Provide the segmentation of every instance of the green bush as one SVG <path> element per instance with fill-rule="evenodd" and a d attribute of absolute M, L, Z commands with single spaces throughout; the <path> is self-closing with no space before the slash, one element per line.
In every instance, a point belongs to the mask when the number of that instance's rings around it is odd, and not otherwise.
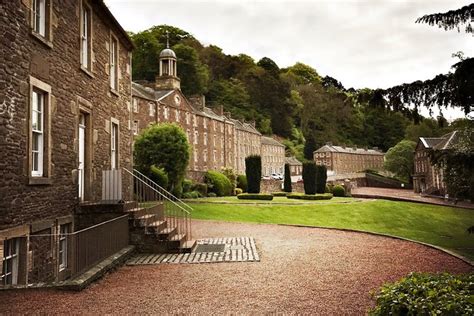
<path fill-rule="evenodd" d="M 195 183 L 192 187 L 192 191 L 196 191 L 199 192 L 202 197 L 204 197 L 208 195 L 208 188 L 207 184 L 203 183 Z"/>
<path fill-rule="evenodd" d="M 284 183 L 284 191 L 287 192 L 292 192 L 291 175 L 290 168 L 289 164 L 285 164 L 285 168 Z"/>
<path fill-rule="evenodd" d="M 200 193 L 197 191 L 192 191 L 184 193 L 183 193 L 182 197 L 186 199 L 194 199 L 202 197 Z"/>
<path fill-rule="evenodd" d="M 345 190 L 343 186 L 339 185 L 334 185 L 332 188 L 332 194 L 336 197 L 344 197 L 345 195 Z"/>
<path fill-rule="evenodd" d="M 243 193 L 236 196 L 238 197 L 236 198 L 241 199 L 260 200 L 273 200 L 273 195 L 269 194 L 259 193 L 260 194 L 248 193 Z"/>
<path fill-rule="evenodd" d="M 390 284 L 386 284 L 375 294 L 376 304 L 375 308 L 368 313 L 371 315 L 474 315 L 474 274 L 466 275 L 453 275 L 446 273 L 437 275 L 421 273 L 411 273 L 406 277 L 397 282 Z"/>
<path fill-rule="evenodd" d="M 192 180 L 188 179 L 184 179 L 186 180 L 183 180 L 182 185 L 183 189 L 183 193 L 186 193 L 192 191 L 192 188 L 193 184 Z"/>
<path fill-rule="evenodd" d="M 168 189 L 169 180 L 166 171 L 162 168 L 157 167 L 153 164 L 150 168 L 149 173 L 149 178 L 164 189 Z"/>
<path fill-rule="evenodd" d="M 209 197 L 217 197 L 217 196 L 214 192 L 210 192 L 206 195 Z"/>
<path fill-rule="evenodd" d="M 228 178 L 232 185 L 232 190 L 236 188 L 237 182 L 237 176 L 232 168 L 222 168 L 221 172 Z"/>
<path fill-rule="evenodd" d="M 322 165 L 317 165 L 316 168 L 316 193 L 325 193 L 325 189 L 327 178 L 327 170 L 326 166 Z"/>
<path fill-rule="evenodd" d="M 332 190 L 331 189 L 330 185 L 326 184 L 325 189 L 325 193 L 331 193 Z"/>
<path fill-rule="evenodd" d="M 246 176 L 248 183 L 248 187 L 247 191 L 250 193 L 260 193 L 261 171 L 261 157 L 258 155 L 252 155 L 245 158 L 246 172 Z"/>
<path fill-rule="evenodd" d="M 176 185 L 172 188 L 171 193 L 178 198 L 181 198 L 183 191 L 182 182 L 175 184 Z"/>
<path fill-rule="evenodd" d="M 229 179 L 223 174 L 219 172 L 215 171 L 207 171 L 205 175 L 205 181 L 208 186 L 208 190 L 215 193 L 218 196 L 228 196 L 232 194 L 233 188 L 231 183 Z"/>
<path fill-rule="evenodd" d="M 272 195 L 276 197 L 284 197 L 288 195 L 288 192 L 272 192 Z"/>
<path fill-rule="evenodd" d="M 333 195 L 330 193 L 318 194 L 312 195 L 297 193 L 287 194 L 287 198 L 292 199 L 312 200 L 329 200 L 333 198 Z"/>
<path fill-rule="evenodd" d="M 248 188 L 246 175 L 238 175 L 237 178 L 237 188 L 243 189 L 241 190 L 246 193 Z"/>
<path fill-rule="evenodd" d="M 313 162 L 307 162 L 303 163 L 303 170 L 302 174 L 304 187 L 305 194 L 315 194 L 316 192 L 316 164 Z"/>
<path fill-rule="evenodd" d="M 243 190 L 239 188 L 235 188 L 234 191 L 234 195 L 238 195 L 243 193 Z"/>

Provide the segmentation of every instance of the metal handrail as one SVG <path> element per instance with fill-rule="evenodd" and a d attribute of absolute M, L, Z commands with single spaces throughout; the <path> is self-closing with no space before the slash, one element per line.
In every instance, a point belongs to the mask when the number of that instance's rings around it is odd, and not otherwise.
<path fill-rule="evenodd" d="M 194 209 L 189 205 L 180 199 L 178 198 L 170 192 L 165 189 L 148 177 L 142 173 L 138 170 L 134 168 L 133 171 L 134 172 L 138 173 L 139 175 L 143 177 L 147 180 L 151 182 L 152 184 L 165 192 L 174 199 L 184 205 L 190 212 L 194 211 Z M 126 169 L 129 173 L 131 172 Z"/>

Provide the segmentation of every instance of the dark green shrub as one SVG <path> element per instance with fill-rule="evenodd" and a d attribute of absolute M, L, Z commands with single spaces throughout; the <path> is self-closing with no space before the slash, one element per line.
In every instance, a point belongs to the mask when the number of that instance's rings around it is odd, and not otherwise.
<path fill-rule="evenodd" d="M 175 185 L 172 190 L 171 192 L 175 197 L 180 198 L 181 198 L 183 191 L 182 183 L 181 182 L 176 184 Z"/>
<path fill-rule="evenodd" d="M 272 195 L 276 197 L 282 197 L 287 196 L 288 193 L 289 195 L 289 192 L 272 192 Z"/>
<path fill-rule="evenodd" d="M 246 172 L 246 176 L 248 184 L 248 189 L 246 190 L 250 193 L 260 193 L 261 171 L 261 157 L 258 155 L 252 155 L 245 158 Z"/>
<path fill-rule="evenodd" d="M 233 188 L 231 183 L 229 179 L 223 174 L 219 172 L 215 171 L 207 171 L 205 175 L 205 181 L 208 186 L 208 190 L 215 193 L 218 196 L 228 196 L 232 194 L 233 192 Z"/>
<path fill-rule="evenodd" d="M 311 195 L 304 194 L 298 193 L 287 194 L 287 198 L 292 199 L 311 200 L 329 200 L 333 198 L 333 195 L 330 193 L 319 194 Z"/>
<path fill-rule="evenodd" d="M 236 198 L 241 199 L 260 200 L 273 200 L 273 195 L 269 194 L 259 193 L 260 194 L 248 193 L 243 193 L 236 196 L 238 197 Z"/>
<path fill-rule="evenodd" d="M 213 192 L 209 192 L 207 196 L 210 197 L 217 197 L 217 195 Z"/>
<path fill-rule="evenodd" d="M 196 191 L 199 192 L 202 197 L 204 197 L 208 195 L 208 188 L 207 184 L 203 183 L 195 183 L 192 187 L 192 191 Z"/>
<path fill-rule="evenodd" d="M 238 175 L 237 178 L 237 188 L 243 189 L 242 190 L 243 192 L 247 192 L 248 187 L 247 183 L 247 179 L 246 175 Z"/>
<path fill-rule="evenodd" d="M 285 168 L 284 183 L 284 191 L 287 192 L 292 192 L 291 175 L 290 171 L 290 167 L 289 164 L 285 164 Z"/>
<path fill-rule="evenodd" d="M 327 170 L 326 166 L 322 165 L 317 165 L 316 168 L 316 193 L 325 193 L 325 189 L 327 178 Z"/>
<path fill-rule="evenodd" d="M 325 193 L 331 193 L 331 188 L 327 183 L 325 186 Z"/>
<path fill-rule="evenodd" d="M 149 173 L 149 178 L 164 189 L 168 189 L 168 185 L 169 181 L 168 180 L 168 176 L 166 172 L 163 168 L 159 168 L 154 165 L 153 164 L 150 168 Z"/>
<path fill-rule="evenodd" d="M 386 284 L 375 294 L 376 304 L 375 308 L 368 313 L 371 315 L 474 315 L 474 274 L 464 275 L 453 275 L 446 273 L 437 275 L 421 273 L 412 273 L 398 282 Z"/>
<path fill-rule="evenodd" d="M 184 193 L 183 193 L 182 197 L 186 199 L 194 199 L 202 197 L 200 193 L 196 191 L 192 191 Z"/>
<path fill-rule="evenodd" d="M 243 190 L 239 188 L 235 188 L 234 191 L 234 195 L 238 195 L 243 193 Z"/>
<path fill-rule="evenodd" d="M 183 193 L 189 192 L 193 190 L 192 189 L 193 184 L 192 180 L 188 179 L 184 179 L 186 180 L 183 180 L 182 185 L 183 189 Z"/>
<path fill-rule="evenodd" d="M 313 162 L 306 162 L 304 163 L 303 164 L 303 170 L 302 174 L 305 194 L 315 194 L 316 192 L 316 164 Z"/>
<path fill-rule="evenodd" d="M 344 197 L 345 195 L 345 190 L 343 186 L 339 185 L 334 185 L 332 189 L 332 194 L 336 197 Z"/>

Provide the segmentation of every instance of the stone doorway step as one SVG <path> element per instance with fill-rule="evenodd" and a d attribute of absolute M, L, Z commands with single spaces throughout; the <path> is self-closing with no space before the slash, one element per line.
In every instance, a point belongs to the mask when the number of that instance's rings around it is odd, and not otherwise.
<path fill-rule="evenodd" d="M 166 263 L 170 264 L 191 263 L 206 263 L 229 262 L 256 262 L 260 261 L 255 242 L 254 237 L 230 237 L 226 238 L 210 238 L 197 240 L 197 245 L 195 249 L 192 253 L 169 254 L 140 254 L 136 255 L 127 261 L 127 265 L 141 265 L 162 264 Z"/>

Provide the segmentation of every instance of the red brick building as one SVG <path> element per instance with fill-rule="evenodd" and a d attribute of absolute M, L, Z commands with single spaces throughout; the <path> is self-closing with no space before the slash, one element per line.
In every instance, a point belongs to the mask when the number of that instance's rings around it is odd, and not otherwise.
<path fill-rule="evenodd" d="M 0 257 L 0 284 L 7 285 L 34 283 L 37 275 L 49 273 L 51 281 L 68 278 L 69 268 L 68 234 L 75 230 L 74 211 L 81 201 L 96 201 L 102 198 L 102 171 L 132 167 L 130 118 L 131 95 L 131 51 L 134 45 L 102 1 L 44 0 L 12 0 L 0 2 L 0 53 L 2 57 L 0 68 L 0 189 Z M 130 194 L 130 185 L 124 178 L 121 195 L 126 199 Z"/>

